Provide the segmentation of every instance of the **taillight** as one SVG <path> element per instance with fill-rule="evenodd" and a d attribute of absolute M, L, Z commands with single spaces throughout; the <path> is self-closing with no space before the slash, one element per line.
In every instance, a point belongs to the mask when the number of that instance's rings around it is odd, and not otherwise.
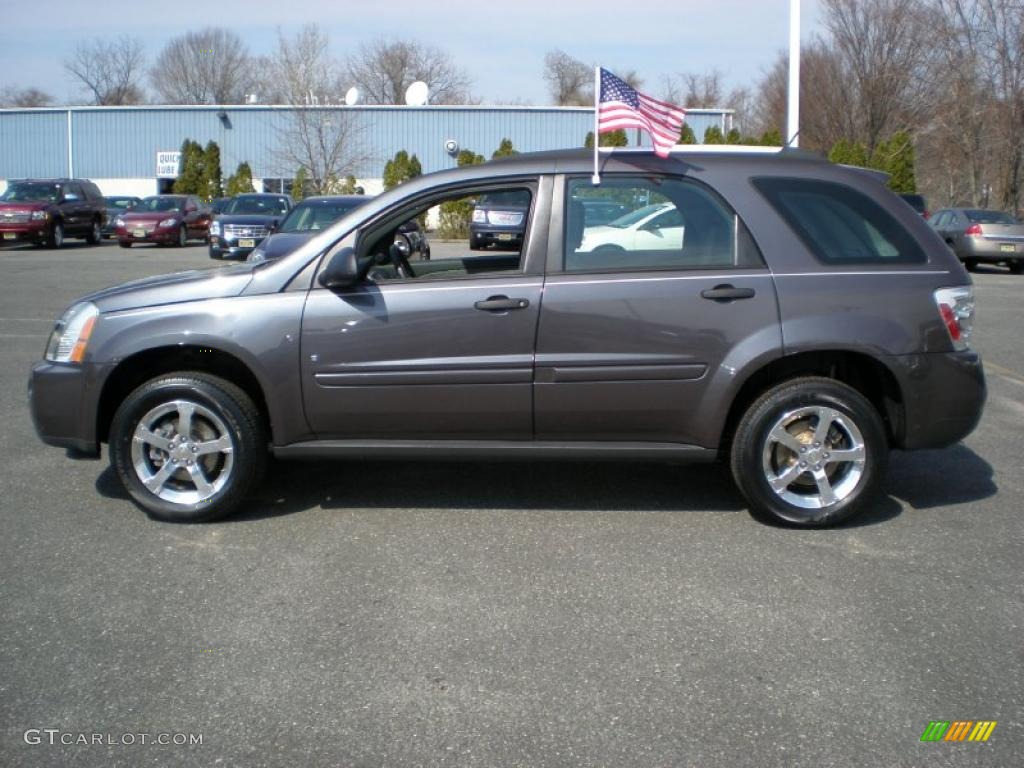
<path fill-rule="evenodd" d="M 973 224 L 965 230 L 964 235 L 969 236 L 983 236 L 982 227 L 978 224 Z"/>
<path fill-rule="evenodd" d="M 945 288 L 934 291 L 934 296 L 939 313 L 948 332 L 954 349 L 961 351 L 969 349 L 974 317 L 975 305 L 972 288 L 968 286 Z"/>
<path fill-rule="evenodd" d="M 922 212 L 922 217 L 926 220 L 930 219 L 931 215 L 930 211 L 926 210 Z"/>

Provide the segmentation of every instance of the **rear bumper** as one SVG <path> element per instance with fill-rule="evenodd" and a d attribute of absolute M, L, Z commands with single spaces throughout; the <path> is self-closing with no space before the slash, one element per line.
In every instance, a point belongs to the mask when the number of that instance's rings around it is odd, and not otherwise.
<path fill-rule="evenodd" d="M 981 358 L 976 352 L 952 352 L 901 356 L 889 358 L 890 368 L 895 374 L 903 395 L 903 424 L 896 430 L 899 446 L 907 450 L 942 448 L 958 442 L 971 433 L 980 420 L 987 394 L 987 390 Z"/>
<path fill-rule="evenodd" d="M 991 240 L 973 237 L 964 237 L 960 252 L 960 258 L 982 259 L 996 261 L 1019 261 L 1024 260 L 1024 243 L 1001 241 L 995 239 Z M 1012 251 L 1002 250 L 1004 246 L 1014 246 Z"/>
<path fill-rule="evenodd" d="M 38 436 L 46 444 L 71 449 L 83 458 L 99 456 L 99 443 L 96 432 L 98 399 L 107 371 L 107 366 L 89 365 L 78 366 L 41 362 L 33 365 L 28 386 L 28 392 L 31 416 Z"/>

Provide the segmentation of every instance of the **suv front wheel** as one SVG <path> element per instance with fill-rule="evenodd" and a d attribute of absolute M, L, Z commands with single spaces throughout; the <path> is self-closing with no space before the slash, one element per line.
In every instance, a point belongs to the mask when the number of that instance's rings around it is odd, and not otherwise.
<path fill-rule="evenodd" d="M 198 372 L 184 372 L 158 377 L 139 387 L 126 398 L 115 413 L 110 432 L 110 461 L 131 497 L 154 519 L 172 522 L 203 522 L 227 516 L 241 503 L 263 473 L 267 456 L 265 428 L 255 404 L 243 390 L 222 378 Z"/>
<path fill-rule="evenodd" d="M 789 380 L 767 391 L 749 407 L 739 422 L 732 444 L 731 466 L 734 479 L 755 514 L 777 523 L 809 527 L 832 526 L 857 514 L 878 494 L 883 478 L 888 450 L 884 427 L 875 407 L 856 390 L 837 381 L 817 376 Z"/>

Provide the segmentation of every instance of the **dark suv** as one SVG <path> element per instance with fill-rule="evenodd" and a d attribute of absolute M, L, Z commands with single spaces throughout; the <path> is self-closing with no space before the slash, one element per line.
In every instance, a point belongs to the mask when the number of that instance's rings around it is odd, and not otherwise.
<path fill-rule="evenodd" d="M 870 173 L 838 166 L 797 150 L 740 152 L 678 151 L 663 160 L 646 151 L 617 151 L 604 156 L 600 186 L 592 185 L 589 152 L 542 153 L 420 177 L 371 200 L 280 260 L 156 278 L 99 291 L 76 302 L 62 315 L 30 380 L 31 412 L 42 440 L 93 457 L 107 441 L 112 465 L 134 501 L 158 520 L 191 521 L 218 518 L 239 507 L 265 471 L 267 457 L 510 458 L 725 461 L 755 515 L 803 527 L 833 524 L 866 509 L 882 489 L 888 450 L 948 447 L 972 431 L 986 399 L 981 360 L 970 344 L 974 305 L 969 275 L 926 223 Z M 394 241 L 397 228 L 412 217 L 465 217 L 483 196 L 524 201 L 521 249 L 472 254 L 472 240 L 435 242 L 431 261 L 410 261 Z M 632 210 L 669 209 L 679 226 L 645 228 L 587 248 L 586 201 L 603 198 Z"/>
<path fill-rule="evenodd" d="M 293 205 L 292 197 L 284 195 L 259 193 L 247 193 L 232 198 L 216 216 L 209 226 L 209 256 L 214 259 L 244 259 L 260 244 L 263 239 L 276 230 Z"/>
<path fill-rule="evenodd" d="M 28 242 L 45 245 L 53 249 L 61 248 L 66 237 L 81 237 L 93 244 L 100 242 L 107 217 L 105 200 L 97 186 L 93 182 L 83 179 L 50 179 L 46 180 L 13 180 L 0 197 L 0 242 Z"/>

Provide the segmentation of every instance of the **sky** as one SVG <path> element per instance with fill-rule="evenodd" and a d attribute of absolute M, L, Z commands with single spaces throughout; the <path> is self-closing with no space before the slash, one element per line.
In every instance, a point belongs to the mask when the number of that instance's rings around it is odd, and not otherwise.
<path fill-rule="evenodd" d="M 720 70 L 728 88 L 754 85 L 788 43 L 789 0 L 611 0 L 518 0 L 502 3 L 479 0 L 370 0 L 296 0 L 270 3 L 263 0 L 216 0 L 210 3 L 168 3 L 155 0 L 52 0 L 41 7 L 15 0 L 0 0 L 4 21 L 4 40 L 0 50 L 0 87 L 41 88 L 63 103 L 83 97 L 61 64 L 81 42 L 127 34 L 141 38 L 151 61 L 170 38 L 206 26 L 223 26 L 240 34 L 253 54 L 273 54 L 279 29 L 289 35 L 306 23 L 315 22 L 328 34 L 333 54 L 342 58 L 370 40 L 415 40 L 440 48 L 470 75 L 472 93 L 484 103 L 550 104 L 542 71 L 545 52 L 558 48 L 582 61 L 621 71 L 634 70 L 644 79 L 644 91 L 660 96 L 666 76 Z M 803 39 L 820 30 L 820 0 L 801 0 Z"/>

